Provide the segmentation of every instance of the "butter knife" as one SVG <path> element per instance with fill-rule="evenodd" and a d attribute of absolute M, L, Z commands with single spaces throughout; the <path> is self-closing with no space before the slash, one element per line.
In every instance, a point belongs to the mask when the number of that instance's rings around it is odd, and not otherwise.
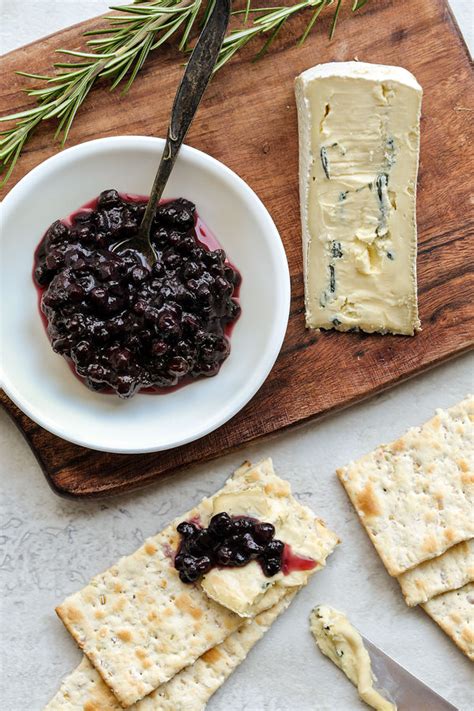
<path fill-rule="evenodd" d="M 370 656 L 373 672 L 376 679 L 376 687 L 381 692 L 391 701 L 397 705 L 398 711 L 459 711 L 459 709 L 451 704 L 414 676 L 363 636 L 364 644 Z"/>

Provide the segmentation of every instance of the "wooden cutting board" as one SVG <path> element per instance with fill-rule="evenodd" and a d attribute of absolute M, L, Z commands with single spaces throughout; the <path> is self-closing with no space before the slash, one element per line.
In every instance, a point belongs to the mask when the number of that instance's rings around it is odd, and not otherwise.
<path fill-rule="evenodd" d="M 26 437 L 55 492 L 74 497 L 103 496 L 142 487 L 162 475 L 234 450 L 243 444 L 354 403 L 467 350 L 473 344 L 473 249 L 470 198 L 474 164 L 472 156 L 473 84 L 468 52 L 444 0 L 372 0 L 359 14 L 342 12 L 334 41 L 327 41 L 328 14 L 302 47 L 295 44 L 310 15 L 302 15 L 291 20 L 264 60 L 251 62 L 256 45 L 221 70 L 209 88 L 186 142 L 216 157 L 242 176 L 263 200 L 279 228 L 289 260 L 292 285 L 291 317 L 281 354 L 268 380 L 250 403 L 228 423 L 200 441 L 166 452 L 142 455 L 114 455 L 96 452 L 62 441 L 28 419 L 2 393 L 1 400 Z M 415 338 L 308 331 L 304 327 L 302 270 L 298 195 L 297 126 L 293 87 L 294 76 L 316 63 L 356 58 L 364 61 L 402 65 L 412 71 L 424 88 L 418 210 L 419 244 L 418 263 L 420 313 L 423 329 Z M 182 69 L 182 58 L 171 48 L 154 54 L 126 98 L 98 87 L 92 92 L 73 125 L 68 145 L 98 137 L 124 134 L 165 135 L 171 103 Z M 103 21 L 92 20 L 10 53 L 4 58 L 0 92 L 0 110 L 3 115 L 31 104 L 21 91 L 26 80 L 13 74 L 19 69 L 40 74 L 49 71 L 56 47 L 77 48 L 83 46 L 82 33 Z M 53 124 L 39 129 L 15 170 L 8 187 L 58 149 L 52 142 Z"/>

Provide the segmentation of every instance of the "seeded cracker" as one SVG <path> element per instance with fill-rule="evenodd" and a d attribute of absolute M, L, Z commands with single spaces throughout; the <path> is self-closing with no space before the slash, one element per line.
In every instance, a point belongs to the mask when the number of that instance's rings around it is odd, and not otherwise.
<path fill-rule="evenodd" d="M 470 397 L 448 410 L 438 410 L 436 416 L 421 427 L 413 428 L 398 440 L 388 445 L 382 445 L 369 454 L 341 469 L 337 473 L 376 549 L 390 574 L 395 577 L 425 561 L 440 555 L 456 543 L 471 539 L 474 535 L 474 431 L 474 397 Z"/>
<path fill-rule="evenodd" d="M 398 580 L 407 604 L 411 606 L 426 602 L 437 595 L 448 591 L 457 589 L 474 580 L 474 539 L 457 544 L 438 557 L 425 562 L 399 576 Z"/>
<path fill-rule="evenodd" d="M 252 621 L 246 621 L 220 645 L 209 650 L 193 664 L 179 672 L 169 681 L 129 708 L 129 711 L 202 711 L 210 698 L 244 659 L 255 644 L 265 633 L 277 617 L 287 608 L 297 591 L 293 589 L 277 605 L 259 615 Z M 59 691 L 43 711 L 120 711 L 122 707 L 88 659 L 85 656 L 79 666 L 64 681 Z"/>
<path fill-rule="evenodd" d="M 255 467 L 247 465 L 238 470 L 221 491 L 213 497 L 204 500 L 196 508 L 177 519 L 162 532 L 151 538 L 134 554 L 122 559 L 114 566 L 95 578 L 82 590 L 66 599 L 57 609 L 58 614 L 76 641 L 123 706 L 127 707 L 139 700 L 170 679 L 182 669 L 196 661 L 206 651 L 219 644 L 242 624 L 242 618 L 209 598 L 198 585 L 183 585 L 170 559 L 170 553 L 176 549 L 180 540 L 175 527 L 181 520 L 199 517 L 202 525 L 207 526 L 213 510 L 213 502 L 216 496 L 246 488 L 249 478 L 255 480 L 273 473 L 272 462 L 268 460 Z M 278 603 L 289 589 L 275 583 L 258 603 L 254 615 Z"/>
<path fill-rule="evenodd" d="M 471 582 L 459 589 L 441 594 L 421 606 L 455 643 L 468 658 L 474 661 L 474 583 Z"/>

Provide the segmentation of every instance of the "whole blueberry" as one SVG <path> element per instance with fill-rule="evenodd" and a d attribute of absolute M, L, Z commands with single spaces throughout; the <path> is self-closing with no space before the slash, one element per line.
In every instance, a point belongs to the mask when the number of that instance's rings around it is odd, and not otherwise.
<path fill-rule="evenodd" d="M 248 563 L 251 558 L 250 554 L 246 551 L 238 550 L 233 552 L 233 565 L 237 567 L 242 567 Z"/>
<path fill-rule="evenodd" d="M 194 555 L 200 555 L 205 554 L 213 550 L 215 546 L 215 541 L 206 530 L 201 530 L 195 534 L 188 545 L 188 551 Z"/>
<path fill-rule="evenodd" d="M 187 583 L 192 583 L 197 581 L 201 574 L 195 564 L 193 564 L 182 568 L 179 572 L 179 577 L 182 582 Z"/>
<path fill-rule="evenodd" d="M 281 569 L 281 560 L 278 558 L 267 558 L 261 561 L 262 569 L 266 577 L 271 577 L 277 574 Z"/>
<path fill-rule="evenodd" d="M 102 192 L 99 197 L 98 202 L 99 207 L 111 207 L 116 205 L 120 203 L 121 201 L 120 197 L 118 193 L 115 189 L 110 189 Z"/>
<path fill-rule="evenodd" d="M 204 555 L 197 559 L 195 564 L 198 571 L 201 576 L 208 572 L 212 567 L 213 562 L 211 556 Z"/>
<path fill-rule="evenodd" d="M 216 556 L 216 560 L 219 565 L 224 566 L 229 566 L 233 564 L 233 550 L 228 546 L 223 545 L 217 551 Z"/>
<path fill-rule="evenodd" d="M 263 550 L 262 546 L 257 543 L 251 533 L 244 533 L 241 537 L 241 548 L 252 556 L 255 557 L 260 554 L 261 554 Z"/>
<path fill-rule="evenodd" d="M 249 532 L 253 531 L 255 523 L 251 518 L 247 517 L 241 517 L 233 519 L 233 533 L 242 533 Z"/>
<path fill-rule="evenodd" d="M 177 527 L 177 532 L 181 535 L 186 539 L 194 537 L 198 532 L 200 530 L 198 526 L 191 522 L 185 521 L 180 523 Z"/>
<path fill-rule="evenodd" d="M 255 540 L 262 544 L 266 544 L 270 542 L 275 534 L 275 529 L 272 524 L 263 522 L 264 523 L 257 523 L 254 528 L 254 536 Z"/>
<path fill-rule="evenodd" d="M 233 521 L 229 515 L 225 512 L 223 512 L 213 516 L 210 521 L 208 528 L 209 535 L 222 540 L 233 533 Z"/>
<path fill-rule="evenodd" d="M 264 555 L 267 557 L 277 557 L 283 555 L 284 545 L 282 541 L 274 539 L 269 542 L 266 546 L 264 550 Z"/>

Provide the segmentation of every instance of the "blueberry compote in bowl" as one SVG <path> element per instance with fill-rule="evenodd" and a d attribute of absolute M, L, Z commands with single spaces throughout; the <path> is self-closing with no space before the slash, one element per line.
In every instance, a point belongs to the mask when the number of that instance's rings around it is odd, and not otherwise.
<path fill-rule="evenodd" d="M 183 145 L 168 185 L 156 227 L 162 265 L 150 273 L 137 254 L 111 254 L 108 231 L 123 234 L 135 227 L 142 205 L 134 199 L 128 207 L 105 207 L 106 200 L 117 201 L 115 192 L 103 197 L 104 209 L 101 218 L 89 208 L 61 227 L 50 228 L 58 218 L 76 213 L 78 208 L 113 186 L 120 196 L 148 194 L 165 144 L 161 138 L 127 136 L 93 140 L 62 151 L 35 168 L 8 193 L 2 204 L 0 294 L 1 386 L 22 411 L 48 431 L 82 446 L 116 453 L 136 453 L 166 450 L 195 440 L 223 425 L 250 400 L 266 379 L 280 350 L 287 324 L 290 298 L 288 266 L 282 244 L 271 217 L 255 193 L 237 175 L 210 156 Z M 182 195 L 198 208 L 192 216 L 190 204 L 184 202 L 173 217 L 165 211 Z M 39 243 L 49 229 L 48 239 L 36 253 L 38 285 L 32 277 L 32 262 Z M 220 243 L 211 243 L 209 233 L 201 234 L 198 216 Z M 242 276 L 241 292 L 237 292 L 234 264 Z M 38 312 L 38 290 L 46 309 L 42 320 Z M 120 226 L 115 221 L 116 211 L 122 212 Z M 149 387 L 165 395 L 147 394 Z"/>
<path fill-rule="evenodd" d="M 241 278 L 198 217 L 193 203 L 183 198 L 165 201 L 158 207 L 150 235 L 157 257 L 153 265 L 148 264 L 144 255 L 124 244 L 118 249 L 110 249 L 136 234 L 145 210 L 146 198 L 121 194 L 110 188 L 67 218 L 55 221 L 48 229 L 35 253 L 34 279 L 40 291 L 40 308 L 46 319 L 47 331 L 54 351 L 64 356 L 90 389 L 127 398 L 144 389 L 147 393 L 165 393 L 171 388 L 190 383 L 196 378 L 216 376 L 230 352 L 230 331 L 240 315 L 240 307 L 237 299 Z"/>

